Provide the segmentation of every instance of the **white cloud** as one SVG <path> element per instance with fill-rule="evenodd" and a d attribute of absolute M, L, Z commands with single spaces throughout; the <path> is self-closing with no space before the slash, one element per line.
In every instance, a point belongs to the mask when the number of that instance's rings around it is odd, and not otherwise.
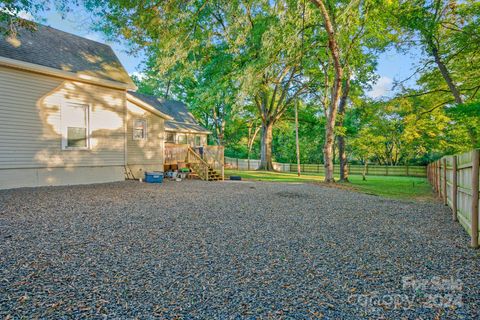
<path fill-rule="evenodd" d="M 16 11 L 12 11 L 2 7 L 0 7 L 0 12 L 3 12 L 13 16 L 15 16 L 26 20 L 33 21 L 35 20 L 32 14 L 31 13 L 24 10 L 18 11 L 16 14 Z"/>
<path fill-rule="evenodd" d="M 381 76 L 378 80 L 373 86 L 371 91 L 367 92 L 368 96 L 372 98 L 377 98 L 385 96 L 388 96 L 391 92 L 392 91 L 393 79 L 389 77 L 385 76 Z"/>
<path fill-rule="evenodd" d="M 146 77 L 145 73 L 136 71 L 134 72 L 133 72 L 128 75 L 133 76 L 134 76 L 138 78 L 140 80 L 144 79 Z"/>
<path fill-rule="evenodd" d="M 32 14 L 29 12 L 22 10 L 18 13 L 18 17 L 19 17 L 26 20 L 33 21 L 35 20 Z"/>
<path fill-rule="evenodd" d="M 102 42 L 102 40 L 99 34 L 93 33 L 89 33 L 84 36 L 84 38 L 86 38 L 90 40 L 98 42 Z"/>

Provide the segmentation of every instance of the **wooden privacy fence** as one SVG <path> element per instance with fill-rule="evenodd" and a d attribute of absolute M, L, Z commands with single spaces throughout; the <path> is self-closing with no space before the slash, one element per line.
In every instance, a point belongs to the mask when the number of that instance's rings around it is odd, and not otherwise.
<path fill-rule="evenodd" d="M 427 177 L 427 171 L 426 166 L 392 166 L 368 165 L 366 171 L 367 175 L 390 176 L 406 176 Z M 241 170 L 257 170 L 260 165 L 260 160 L 254 159 L 241 159 L 225 157 L 225 164 L 226 168 Z M 313 173 L 324 174 L 324 168 L 323 164 L 301 164 L 301 172 L 308 173 Z M 283 172 L 297 172 L 297 164 L 281 163 L 274 162 L 273 165 L 275 170 Z M 350 174 L 359 175 L 363 173 L 364 167 L 363 165 L 348 165 Z M 339 165 L 334 165 L 334 172 L 339 174 Z"/>
<path fill-rule="evenodd" d="M 444 204 L 449 206 L 452 210 L 452 217 L 454 221 L 458 221 L 464 227 L 471 237 L 471 246 L 475 248 L 479 248 L 479 235 L 480 231 L 479 226 L 479 182 L 480 150 L 474 150 L 463 154 L 451 156 L 446 156 L 439 160 L 428 165 L 427 169 L 428 179 L 437 195 L 443 200 Z"/>

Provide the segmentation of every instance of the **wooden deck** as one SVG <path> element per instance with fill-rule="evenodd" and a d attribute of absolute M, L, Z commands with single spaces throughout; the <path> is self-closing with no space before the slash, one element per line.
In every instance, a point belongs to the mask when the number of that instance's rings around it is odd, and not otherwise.
<path fill-rule="evenodd" d="M 204 146 L 200 148 L 192 147 L 187 144 L 177 144 L 165 143 L 165 151 L 164 170 L 169 170 L 171 169 L 176 170 L 184 167 L 195 168 L 197 172 L 201 166 L 204 168 L 208 166 L 210 171 L 220 171 L 219 177 L 220 175 L 223 180 L 224 172 L 224 146 Z"/>

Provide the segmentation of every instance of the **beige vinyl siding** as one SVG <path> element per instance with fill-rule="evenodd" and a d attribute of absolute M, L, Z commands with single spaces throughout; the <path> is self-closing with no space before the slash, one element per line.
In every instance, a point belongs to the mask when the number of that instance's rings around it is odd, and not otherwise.
<path fill-rule="evenodd" d="M 131 165 L 154 165 L 149 168 L 158 166 L 157 170 L 163 170 L 164 154 L 164 119 L 144 109 L 129 101 L 127 101 L 127 142 L 128 164 Z M 135 119 L 142 119 L 146 120 L 147 126 L 147 134 L 145 140 L 133 140 L 133 125 Z"/>
<path fill-rule="evenodd" d="M 125 91 L 108 88 L 4 67 L 0 67 L 0 169 L 25 168 L 58 168 L 100 166 L 115 166 L 124 164 L 125 150 L 125 143 L 124 134 L 125 130 L 124 117 L 126 98 Z M 88 150 L 62 150 L 61 105 L 66 102 L 88 104 L 90 108 L 89 120 L 91 136 L 90 141 L 92 147 Z"/>
<path fill-rule="evenodd" d="M 124 166 L 97 166 L 95 167 L 78 167 L 56 168 L 33 168 L 11 169 L 4 169 L 0 170 L 0 189 L 6 189 L 24 187 L 36 187 L 41 186 L 64 185 L 102 183 L 120 181 L 124 179 Z"/>

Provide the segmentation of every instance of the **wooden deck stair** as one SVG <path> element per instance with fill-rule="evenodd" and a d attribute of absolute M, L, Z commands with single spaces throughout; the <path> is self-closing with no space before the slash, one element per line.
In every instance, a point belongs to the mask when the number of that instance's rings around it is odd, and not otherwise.
<path fill-rule="evenodd" d="M 205 181 L 217 181 L 222 180 L 221 175 L 216 171 L 194 150 L 190 147 L 188 147 L 188 150 L 186 162 L 190 165 L 190 169 L 192 170 L 194 175 L 196 175 L 201 179 Z"/>

